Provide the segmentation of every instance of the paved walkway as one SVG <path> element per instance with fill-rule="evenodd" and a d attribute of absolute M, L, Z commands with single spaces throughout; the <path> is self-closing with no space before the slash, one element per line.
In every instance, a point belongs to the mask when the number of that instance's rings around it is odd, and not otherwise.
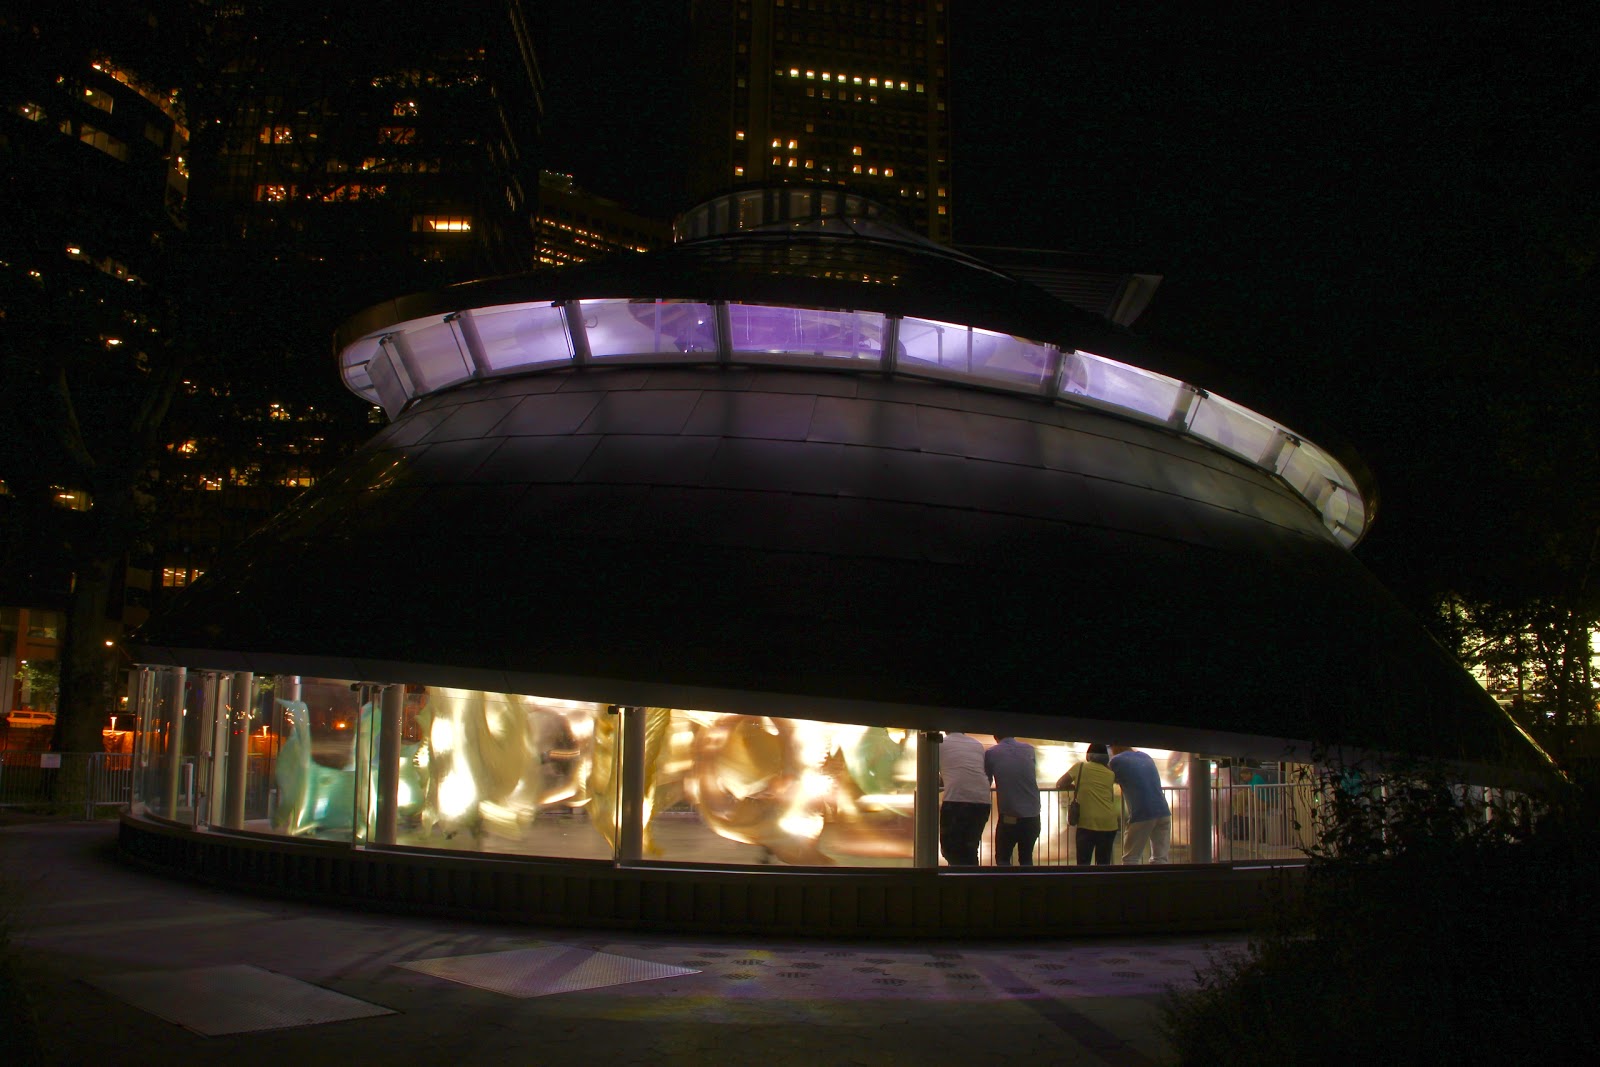
<path fill-rule="evenodd" d="M 206 1062 L 303 1067 L 323 1063 L 406 1065 L 509 1064 L 699 1065 L 1047 1063 L 1141 1065 L 1164 1063 L 1159 1001 L 1166 988 L 1188 986 L 1211 953 L 1240 941 L 1190 938 L 1019 942 L 844 942 L 534 928 L 360 912 L 219 891 L 127 867 L 114 855 L 115 824 L 104 822 L 0 826 L 0 904 L 9 914 L 13 955 L 33 996 L 46 1063 L 160 1064 Z M 219 1014 L 262 1007 L 285 987 L 382 1015 L 208 1037 L 127 1003 L 128 990 L 149 989 L 174 1010 L 222 987 L 244 990 Z M 416 961 L 495 954 L 523 995 L 507 995 L 407 968 Z M 527 997 L 543 975 L 578 971 L 610 984 Z M 617 982 L 628 975 L 686 970 L 666 977 Z"/>

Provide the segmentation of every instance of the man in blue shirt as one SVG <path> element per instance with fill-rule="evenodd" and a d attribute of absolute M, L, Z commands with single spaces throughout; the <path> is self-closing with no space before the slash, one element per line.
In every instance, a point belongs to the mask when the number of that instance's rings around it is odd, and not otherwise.
<path fill-rule="evenodd" d="M 1126 832 L 1122 862 L 1126 864 L 1141 864 L 1147 843 L 1150 849 L 1152 864 L 1169 863 L 1171 814 L 1155 763 L 1149 755 L 1125 746 L 1113 746 L 1109 764 L 1129 809 L 1129 825 Z"/>
<path fill-rule="evenodd" d="M 995 861 L 996 866 L 1010 866 L 1013 849 L 1017 854 L 1017 866 L 1033 866 L 1033 852 L 1040 830 L 1040 804 L 1034 747 L 1012 737 L 996 735 L 997 744 L 984 753 L 984 769 L 988 778 L 994 782 L 999 819 L 996 836 Z"/>

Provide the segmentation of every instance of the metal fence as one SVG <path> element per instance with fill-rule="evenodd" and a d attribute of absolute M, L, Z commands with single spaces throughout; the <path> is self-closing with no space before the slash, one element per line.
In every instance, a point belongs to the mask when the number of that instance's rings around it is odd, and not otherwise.
<path fill-rule="evenodd" d="M 1184 786 L 1163 788 L 1172 814 L 1170 862 L 1187 863 L 1208 856 L 1212 862 L 1301 859 L 1315 837 L 1315 816 L 1319 801 L 1317 789 L 1309 784 L 1220 785 L 1211 790 L 1210 848 L 1195 849 L 1191 790 Z M 1041 828 L 1034 854 L 1035 866 L 1060 866 L 1076 864 L 1076 833 L 1067 820 L 1066 805 L 1072 793 L 1041 787 Z M 979 862 L 992 863 L 997 828 L 992 816 Z M 1119 834 L 1114 850 L 1115 862 L 1122 863 L 1122 838 Z M 1125 805 L 1121 824 L 1125 828 L 1128 821 Z"/>
<path fill-rule="evenodd" d="M 131 754 L 98 752 L 86 753 L 0 752 L 0 808 L 35 808 L 54 807 L 66 799 L 64 782 L 81 778 L 86 784 L 83 800 L 83 817 L 90 820 L 105 808 L 126 808 L 130 801 L 133 769 Z"/>

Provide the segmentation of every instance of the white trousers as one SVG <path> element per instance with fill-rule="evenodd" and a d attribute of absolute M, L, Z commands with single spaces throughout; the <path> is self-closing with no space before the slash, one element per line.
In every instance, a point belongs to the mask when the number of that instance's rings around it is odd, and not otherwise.
<path fill-rule="evenodd" d="M 1150 820 L 1130 823 L 1125 834 L 1122 861 L 1124 865 L 1136 865 L 1144 862 L 1143 856 L 1147 842 L 1150 847 L 1151 856 L 1150 863 L 1165 864 L 1170 862 L 1171 815 Z"/>

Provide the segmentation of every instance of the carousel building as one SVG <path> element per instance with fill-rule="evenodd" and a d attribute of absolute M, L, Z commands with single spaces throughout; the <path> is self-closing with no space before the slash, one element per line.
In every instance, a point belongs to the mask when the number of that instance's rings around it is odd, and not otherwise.
<path fill-rule="evenodd" d="M 1376 492 L 1362 463 L 1321 429 L 1226 376 L 896 225 L 873 203 L 837 189 L 774 186 L 730 192 L 683 215 L 671 248 L 581 266 L 464 284 L 371 308 L 344 325 L 336 346 L 343 381 L 391 420 L 369 443 L 138 634 L 136 802 L 122 829 L 126 853 L 215 879 L 391 906 L 454 909 L 535 921 L 801 933 L 982 934 L 1221 928 L 1244 922 L 1269 885 L 1294 876 L 1318 799 L 1292 772 L 1336 752 L 1436 756 L 1481 779 L 1492 767 L 1538 774 L 1548 763 L 1505 714 L 1350 555 L 1375 515 Z M 939 866 L 937 741 L 947 731 L 1027 738 L 1037 749 L 1044 826 L 1033 870 Z M 1092 741 L 1137 746 L 1155 755 L 1173 811 L 1173 865 L 1079 869 L 1052 788 Z"/>

